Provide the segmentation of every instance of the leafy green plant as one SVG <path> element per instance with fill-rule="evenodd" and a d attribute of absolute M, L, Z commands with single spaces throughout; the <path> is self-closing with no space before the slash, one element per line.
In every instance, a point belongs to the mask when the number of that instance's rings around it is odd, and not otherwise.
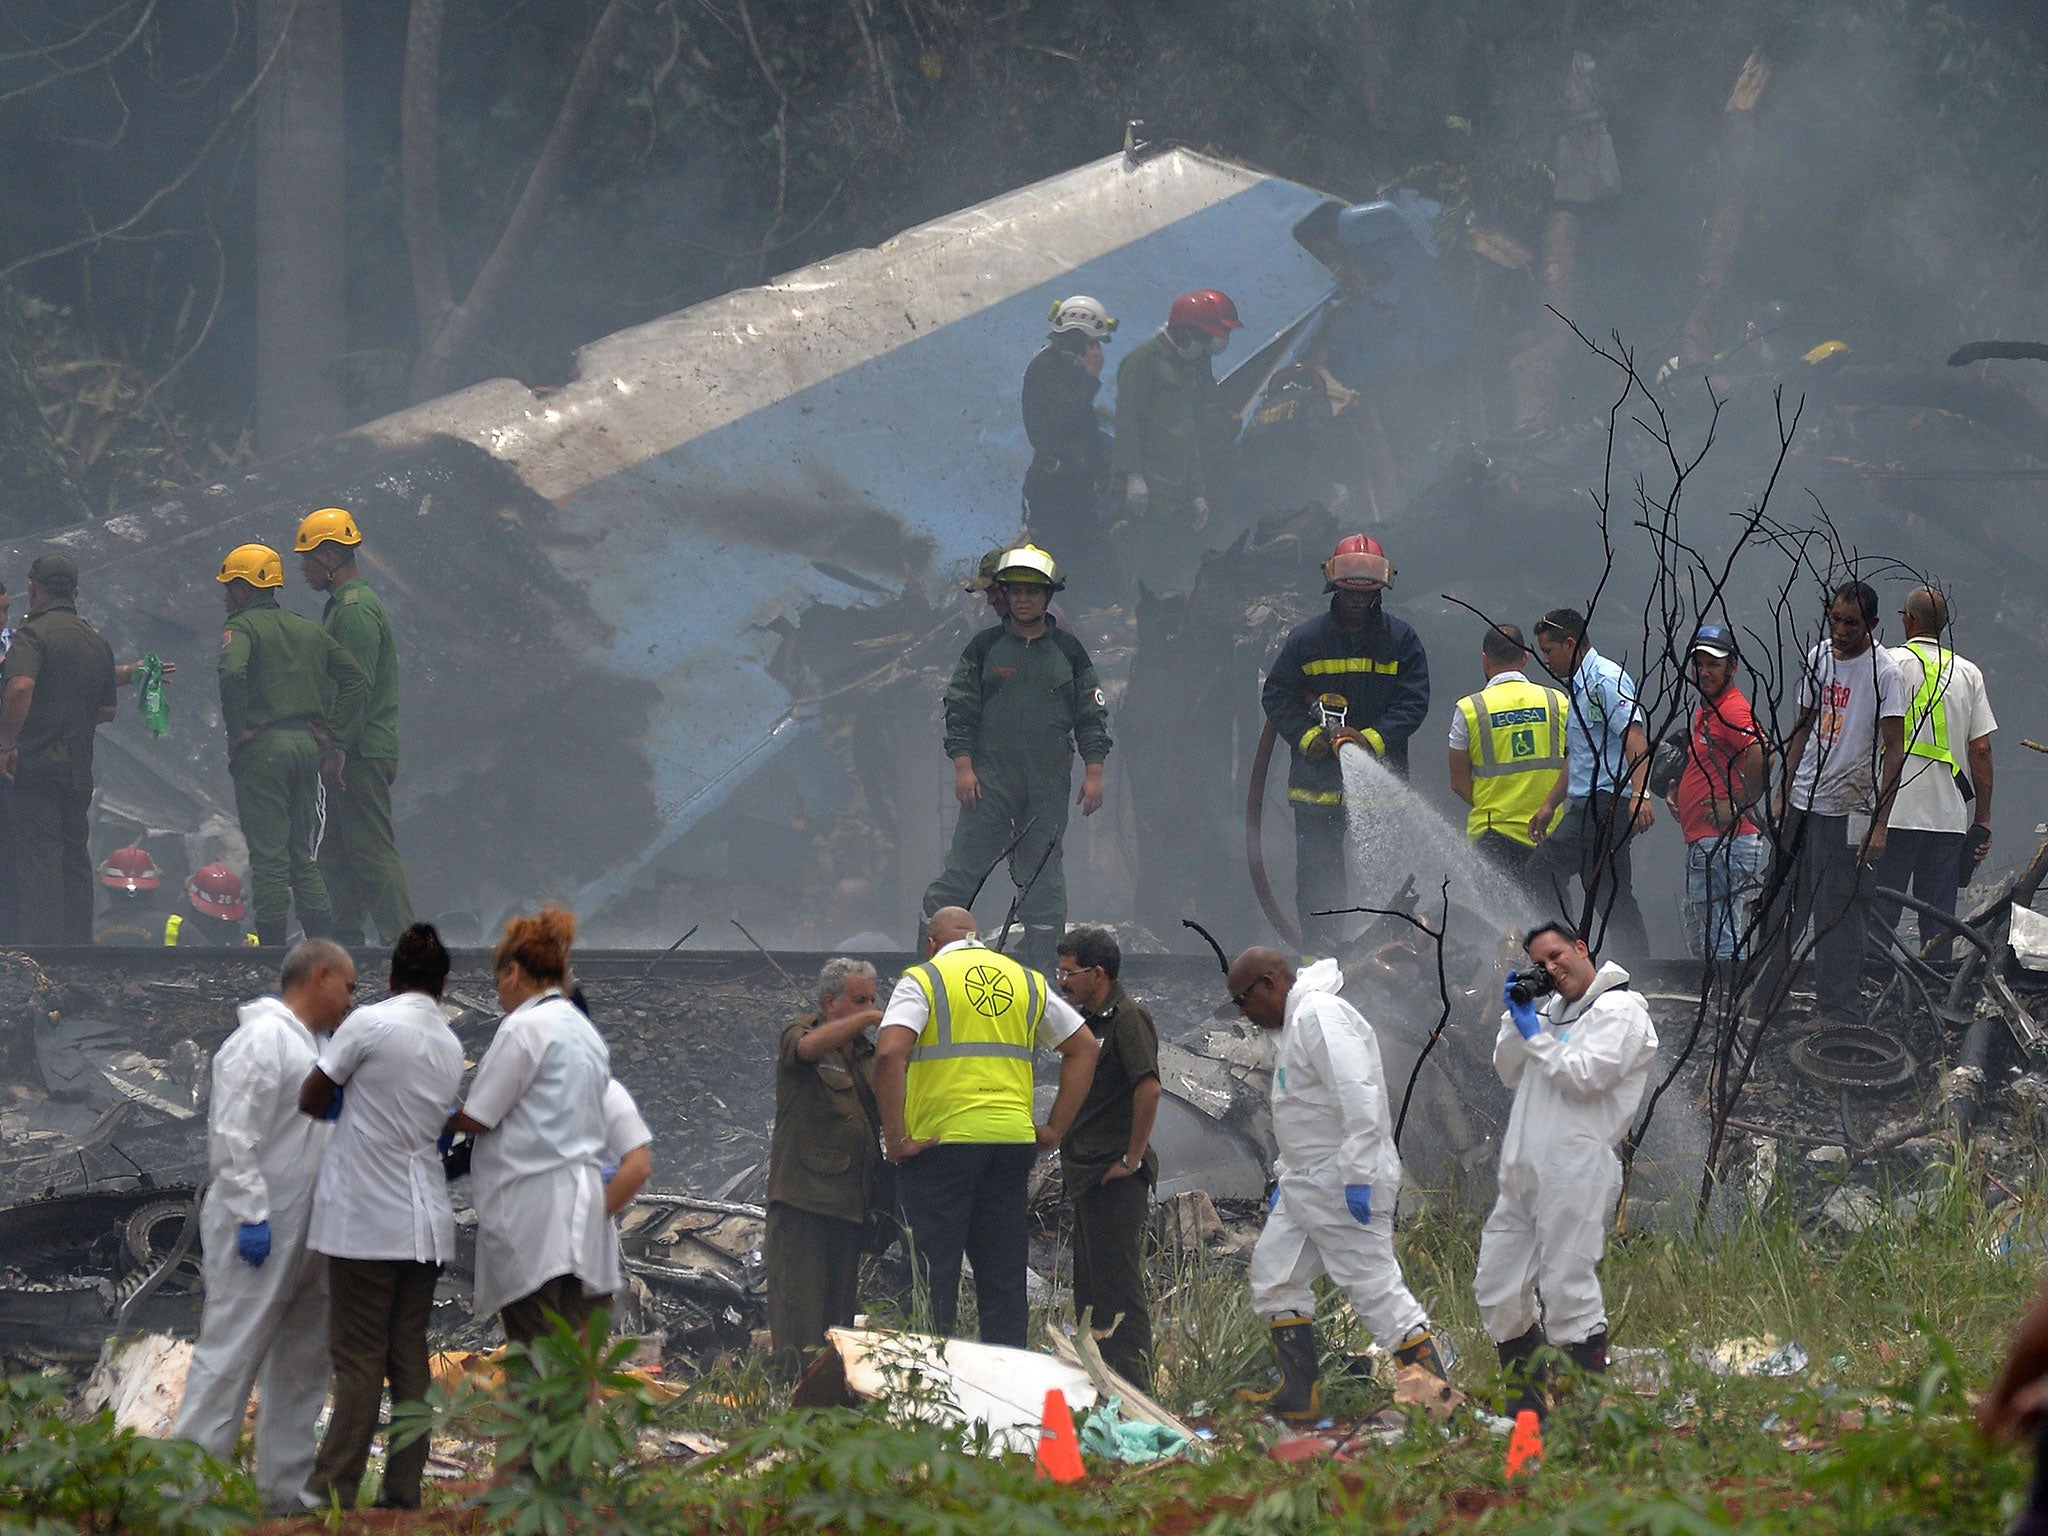
<path fill-rule="evenodd" d="M 606 1342 L 606 1315 L 600 1310 L 581 1335 L 562 1318 L 552 1317 L 552 1329 L 528 1344 L 507 1347 L 504 1380 L 485 1386 L 466 1381 L 451 1393 L 433 1387 L 426 1404 L 394 1412 L 394 1441 L 403 1444 L 443 1425 L 498 1442 L 500 1471 L 481 1499 L 490 1527 L 520 1536 L 634 1536 L 668 1529 L 668 1507 L 656 1483 L 633 1474 L 629 1464 L 641 1430 L 653 1424 L 656 1405 L 645 1381 L 623 1369 L 635 1346 L 631 1339 Z"/>
<path fill-rule="evenodd" d="M 67 1416 L 67 1384 L 60 1378 L 35 1376 L 0 1379 L 0 1525 L 79 1533 L 148 1532 L 155 1536 L 211 1536 L 243 1525 L 256 1501 L 248 1484 L 190 1441 L 149 1439 L 117 1425 L 108 1409 L 76 1422 Z"/>

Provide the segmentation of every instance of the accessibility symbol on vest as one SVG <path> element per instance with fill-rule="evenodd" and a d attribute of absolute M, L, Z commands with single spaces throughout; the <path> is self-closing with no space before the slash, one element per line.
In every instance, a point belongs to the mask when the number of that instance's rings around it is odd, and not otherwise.
<path fill-rule="evenodd" d="M 1517 759 L 1536 756 L 1535 732 L 1531 729 L 1521 728 L 1513 731 L 1510 736 L 1510 756 Z"/>
<path fill-rule="evenodd" d="M 968 970 L 964 979 L 968 1000 L 977 1013 L 992 1018 L 1007 1012 L 1014 1002 L 1014 989 L 1009 976 L 999 968 L 978 964 Z"/>

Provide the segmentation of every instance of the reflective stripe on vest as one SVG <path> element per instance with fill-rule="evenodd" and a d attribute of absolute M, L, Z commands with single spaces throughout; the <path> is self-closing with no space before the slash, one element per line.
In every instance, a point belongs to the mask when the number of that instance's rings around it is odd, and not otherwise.
<path fill-rule="evenodd" d="M 183 921 L 182 915 L 173 913 L 167 917 L 164 930 L 163 943 L 166 947 L 174 947 L 179 944 Z"/>
<path fill-rule="evenodd" d="M 1468 817 L 1467 836 L 1475 838 L 1488 830 L 1530 845 L 1529 825 L 1567 763 L 1565 695 L 1527 680 L 1498 682 L 1460 700 L 1458 707 L 1466 722 L 1473 780 L 1473 803 Z"/>
<path fill-rule="evenodd" d="M 978 944 L 952 950 L 907 971 L 927 1002 L 928 1020 L 908 1058 L 905 1127 L 913 1138 L 969 1142 L 1017 1142 L 1033 1140 L 1032 1067 L 1035 1039 L 1047 1005 L 1041 977 L 1017 961 Z"/>
<path fill-rule="evenodd" d="M 1923 678 L 1908 707 L 1905 729 L 1907 754 L 1946 762 L 1953 771 L 1961 769 L 1950 748 L 1946 721 L 1945 692 L 1948 681 L 1954 675 L 1953 656 L 1940 646 L 1924 640 L 1908 640 L 1905 646 L 1922 662 Z M 1923 722 L 1929 727 L 1924 735 L 1921 729 Z"/>

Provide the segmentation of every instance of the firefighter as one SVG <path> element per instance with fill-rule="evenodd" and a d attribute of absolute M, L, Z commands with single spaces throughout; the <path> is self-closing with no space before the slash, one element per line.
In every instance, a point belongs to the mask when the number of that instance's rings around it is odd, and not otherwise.
<path fill-rule="evenodd" d="M 264 944 L 282 944 L 293 905 L 310 937 L 326 937 L 332 930 L 331 900 L 314 858 L 323 814 L 322 759 L 359 739 L 370 682 L 348 651 L 312 621 L 280 607 L 277 595 L 283 584 L 281 556 L 265 545 L 247 544 L 230 551 L 217 575 L 228 617 L 219 660 L 221 704 L 238 813 L 251 864 L 257 934 Z"/>
<path fill-rule="evenodd" d="M 294 544 L 307 585 L 326 595 L 322 627 L 351 654 L 370 682 L 362 734 L 322 768 L 328 790 L 328 824 L 318 863 L 332 902 L 337 934 L 347 943 L 361 939 L 366 916 L 383 942 L 392 943 L 414 921 L 408 883 L 394 840 L 390 792 L 398 767 L 398 672 L 392 626 L 385 606 L 357 571 L 356 558 L 363 539 L 349 511 L 327 507 L 302 520 Z"/>
<path fill-rule="evenodd" d="M 108 893 L 106 910 L 92 940 L 97 945 L 116 947 L 154 946 L 164 942 L 163 916 L 158 907 L 161 874 L 148 851 L 137 844 L 115 849 L 99 869 L 99 883 Z"/>
<path fill-rule="evenodd" d="M 1407 773 L 1407 743 L 1427 712 L 1429 693 L 1427 659 L 1420 639 L 1408 624 L 1383 612 L 1382 595 L 1395 575 L 1379 542 L 1366 534 L 1343 538 L 1323 568 L 1331 601 L 1328 612 L 1294 627 L 1277 654 L 1263 686 L 1262 705 L 1277 735 L 1288 743 L 1292 755 L 1287 796 L 1295 811 L 1297 908 L 1304 950 L 1323 953 L 1339 934 L 1340 920 L 1311 915 L 1346 905 L 1344 781 L 1336 750 L 1347 742 L 1361 745 L 1401 776 Z"/>
<path fill-rule="evenodd" d="M 1133 553 L 1126 566 L 1160 590 L 1184 590 L 1189 586 L 1204 546 L 1201 536 L 1209 525 L 1213 500 L 1230 474 L 1235 433 L 1218 391 L 1212 363 L 1242 324 L 1232 300 L 1216 290 L 1197 290 L 1174 299 L 1163 331 L 1133 349 L 1118 368 L 1112 476 L 1122 476 L 1127 518 L 1122 543 Z"/>
<path fill-rule="evenodd" d="M 1083 566 L 1097 565 L 1098 491 L 1109 467 L 1110 445 L 1093 405 L 1101 387 L 1104 344 L 1112 337 L 1118 323 L 1096 299 L 1079 294 L 1053 305 L 1048 340 L 1024 371 L 1021 413 L 1034 456 L 1023 483 L 1023 501 L 1032 539 L 1061 546 Z"/>
<path fill-rule="evenodd" d="M 1103 804 L 1103 765 L 1111 746 L 1105 696 L 1084 646 L 1046 611 L 1052 594 L 1063 586 L 1056 564 L 1045 550 L 1027 544 L 1006 552 L 995 575 L 1009 605 L 1005 623 L 983 630 L 969 642 L 946 690 L 944 745 L 955 766 L 955 793 L 961 809 L 945 868 L 924 894 L 923 918 L 946 906 L 966 906 L 995 862 L 1009 849 L 1009 869 L 1020 893 L 1017 915 L 1025 930 L 1018 952 L 1034 968 L 1049 972 L 1065 922 L 1066 898 L 1061 845 L 1067 821 L 1074 749 L 1086 765 L 1076 803 L 1090 816 Z"/>
<path fill-rule="evenodd" d="M 173 913 L 165 919 L 162 941 L 165 946 L 232 947 L 257 944 L 257 936 L 249 930 L 242 881 L 235 871 L 223 862 L 213 862 L 192 873 L 184 885 L 190 912 Z"/>

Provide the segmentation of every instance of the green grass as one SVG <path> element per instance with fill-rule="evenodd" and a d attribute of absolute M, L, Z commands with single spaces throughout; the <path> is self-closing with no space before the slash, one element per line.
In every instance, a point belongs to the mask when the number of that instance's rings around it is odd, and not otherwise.
<path fill-rule="evenodd" d="M 1265 1371 L 1264 1331 L 1250 1312 L 1241 1265 L 1192 1256 L 1164 1262 L 1155 1328 L 1160 1350 L 1159 1396 L 1178 1411 L 1209 1405 L 1219 1454 L 1208 1466 L 1097 1470 L 1077 1489 L 1050 1488 L 1019 1461 L 977 1456 L 957 1433 L 889 1424 L 884 1411 L 776 1415 L 780 1393 L 751 1366 L 714 1369 L 671 1414 L 740 1438 L 725 1458 L 686 1472 L 649 1472 L 674 1502 L 675 1530 L 898 1530 L 927 1536 L 1205 1530 L 1209 1536 L 1336 1532 L 1684 1533 L 1714 1531 L 1859 1536 L 2000 1530 L 2025 1487 L 2025 1456 L 1979 1445 L 1965 1394 L 1996 1370 L 2013 1320 L 2038 1286 L 2044 1200 L 2030 1189 L 2024 1206 L 1986 1203 L 1982 1173 L 1968 1162 L 1932 1169 L 1912 1186 L 1922 1197 L 1913 1215 L 1855 1234 L 1796 1221 L 1784 1199 L 1708 1238 L 1628 1232 L 1611 1247 L 1604 1272 L 1615 1344 L 1661 1352 L 1654 1386 L 1572 1398 L 1550 1420 L 1541 1472 L 1510 1485 L 1503 1478 L 1504 1443 L 1466 1421 L 1444 1432 L 1417 1421 L 1397 1445 L 1359 1442 L 1345 1463 L 1287 1467 L 1268 1459 L 1272 1426 L 1226 1405 L 1231 1388 Z M 1407 1276 L 1463 1359 L 1452 1374 L 1483 1397 L 1493 1362 L 1469 1298 L 1478 1222 L 1465 1211 L 1434 1209 L 1404 1222 L 1400 1245 Z M 1801 1343 L 1812 1364 L 1797 1378 L 1717 1378 L 1691 1355 L 1729 1338 L 1766 1334 Z M 1341 1298 L 1326 1295 L 1320 1312 L 1326 1353 L 1342 1355 L 1366 1343 Z M 1387 1406 L 1383 1388 L 1335 1380 L 1329 1405 L 1349 1415 Z"/>

